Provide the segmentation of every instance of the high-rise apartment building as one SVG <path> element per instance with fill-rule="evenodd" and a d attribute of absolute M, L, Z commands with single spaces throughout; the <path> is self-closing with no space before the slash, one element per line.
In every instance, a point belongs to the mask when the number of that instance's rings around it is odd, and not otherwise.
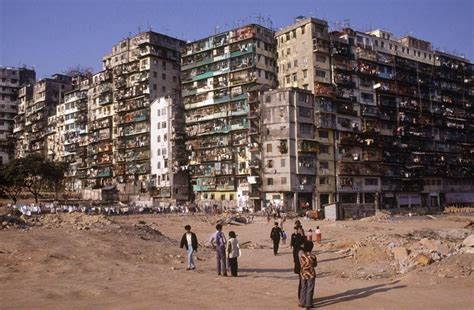
<path fill-rule="evenodd" d="M 164 35 L 149 31 L 125 39 L 114 46 L 111 53 L 103 58 L 103 64 L 104 70 L 93 77 L 92 87 L 89 93 L 90 97 L 89 110 L 89 169 L 88 176 L 90 185 L 99 187 L 112 182 L 132 184 L 143 190 L 151 187 L 150 146 L 150 105 L 152 101 L 159 97 L 170 95 L 179 95 L 180 77 L 180 52 L 186 42 Z"/>
<path fill-rule="evenodd" d="M 151 151 L 150 155 L 151 171 L 152 195 L 161 202 L 165 203 L 186 202 L 189 198 L 189 184 L 187 166 L 187 159 L 184 141 L 185 139 L 185 124 L 184 107 L 179 96 L 172 97 L 171 96 L 158 98 L 151 103 L 150 116 L 150 131 Z"/>
<path fill-rule="evenodd" d="M 335 94 L 332 82 L 332 60 L 333 48 L 330 41 L 327 21 L 314 18 L 298 18 L 294 24 L 284 28 L 276 33 L 278 56 L 278 79 L 280 87 L 296 87 L 309 90 L 315 95 L 315 116 L 314 120 L 316 128 L 314 138 L 318 143 L 319 151 L 315 163 L 318 174 L 315 184 L 315 199 L 309 203 L 312 208 L 334 202 L 336 189 L 336 175 L 334 157 L 334 138 L 336 126 L 336 110 L 331 100 Z"/>
<path fill-rule="evenodd" d="M 300 20 L 277 33 L 279 76 L 280 86 L 293 86 L 311 90 L 315 96 L 315 112 L 316 138 L 318 142 L 316 195 L 316 207 L 336 201 L 348 206 L 346 216 L 361 215 L 356 206 L 378 206 L 383 208 L 424 206 L 437 207 L 448 203 L 473 201 L 473 170 L 474 136 L 471 125 L 473 114 L 472 106 L 474 101 L 473 76 L 473 65 L 466 59 L 433 50 L 429 42 L 412 37 L 397 39 L 391 33 L 380 30 L 364 33 L 350 29 L 328 32 L 324 21 L 309 18 Z M 312 41 L 312 53 L 302 48 Z"/>
<path fill-rule="evenodd" d="M 67 189 L 76 190 L 85 187 L 80 177 L 79 168 L 83 169 L 86 165 L 88 139 L 87 135 L 88 113 L 88 92 L 91 80 L 91 77 L 87 75 L 77 75 L 72 78 L 72 90 L 65 93 L 64 98 L 56 107 L 56 114 L 48 118 L 48 158 L 54 161 L 59 161 L 67 163 L 67 170 L 65 176 L 65 184 Z"/>
<path fill-rule="evenodd" d="M 182 56 L 182 93 L 186 115 L 187 149 L 189 153 L 190 175 L 196 200 L 228 206 L 248 207 L 250 203 L 249 196 L 251 185 L 248 178 L 251 174 L 249 163 L 251 158 L 249 138 L 249 92 L 261 85 L 276 86 L 274 33 L 270 30 L 261 26 L 253 24 L 218 34 L 187 44 Z"/>
<path fill-rule="evenodd" d="M 18 98 L 19 90 L 23 85 L 34 83 L 35 79 L 35 71 L 27 68 L 20 68 L 0 67 L 0 165 L 7 163 L 10 159 L 14 157 L 15 149 L 15 140 L 13 136 L 14 123 L 14 119 L 17 114 L 18 106 L 19 102 Z"/>
<path fill-rule="evenodd" d="M 44 157 L 48 157 L 48 138 L 50 125 L 49 118 L 56 115 L 57 110 L 57 106 L 63 99 L 65 94 L 71 90 L 72 86 L 72 80 L 70 76 L 60 74 L 56 74 L 49 78 L 45 78 L 36 82 L 31 86 L 27 85 L 20 89 L 19 98 L 18 114 L 15 120 L 16 152 L 17 157 L 25 156 L 29 153 L 41 153 Z"/>
<path fill-rule="evenodd" d="M 269 205 L 278 206 L 286 210 L 291 210 L 311 208 L 314 200 L 314 191 L 316 183 L 316 154 L 318 145 L 315 139 L 314 110 L 314 96 L 310 91 L 296 88 L 285 88 L 266 92 L 262 95 L 260 100 L 261 129 L 261 133 L 263 140 L 261 151 L 262 155 L 262 184 L 263 200 Z"/>

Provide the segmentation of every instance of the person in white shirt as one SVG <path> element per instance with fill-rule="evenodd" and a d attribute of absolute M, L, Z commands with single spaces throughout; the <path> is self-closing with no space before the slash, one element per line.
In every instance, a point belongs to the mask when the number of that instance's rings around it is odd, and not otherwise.
<path fill-rule="evenodd" d="M 227 253 L 232 277 L 237 277 L 238 273 L 238 262 L 237 260 L 240 255 L 240 246 L 238 241 L 236 238 L 237 234 L 233 231 L 230 231 L 228 235 L 229 235 L 229 239 L 227 242 Z"/>

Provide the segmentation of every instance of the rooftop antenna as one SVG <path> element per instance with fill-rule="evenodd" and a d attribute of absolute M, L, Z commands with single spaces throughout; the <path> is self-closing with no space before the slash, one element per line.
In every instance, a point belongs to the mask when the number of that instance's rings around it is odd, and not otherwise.
<path fill-rule="evenodd" d="M 138 34 L 142 33 L 141 32 L 141 26 L 138 26 Z"/>
<path fill-rule="evenodd" d="M 215 27 L 215 34 L 218 34 L 219 32 L 219 27 L 217 24 Z"/>

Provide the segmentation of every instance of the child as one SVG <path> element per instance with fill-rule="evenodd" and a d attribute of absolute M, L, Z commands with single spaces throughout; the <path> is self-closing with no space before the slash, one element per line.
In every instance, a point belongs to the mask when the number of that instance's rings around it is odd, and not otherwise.
<path fill-rule="evenodd" d="M 316 231 L 316 235 L 317 243 L 320 244 L 321 244 L 321 237 L 322 239 L 320 228 L 319 230 L 319 226 L 318 225 L 316 229 L 315 233 Z"/>
<path fill-rule="evenodd" d="M 307 240 L 312 242 L 312 229 L 309 229 L 307 235 Z"/>
<path fill-rule="evenodd" d="M 313 305 L 313 299 L 315 283 L 315 268 L 317 265 L 317 259 L 315 255 L 311 254 L 314 245 L 313 242 L 305 241 L 303 248 L 303 253 L 300 257 L 301 270 L 300 273 L 300 283 L 299 306 L 302 307 L 311 308 Z"/>
<path fill-rule="evenodd" d="M 240 246 L 238 241 L 236 238 L 236 234 L 234 231 L 230 231 L 228 235 L 229 235 L 229 239 L 227 242 L 227 251 L 228 259 L 231 271 L 231 275 L 234 277 L 237 277 L 238 271 L 238 263 L 237 259 L 240 255 Z"/>
<path fill-rule="evenodd" d="M 282 244 L 284 245 L 286 244 L 287 234 L 284 230 L 282 233 Z"/>

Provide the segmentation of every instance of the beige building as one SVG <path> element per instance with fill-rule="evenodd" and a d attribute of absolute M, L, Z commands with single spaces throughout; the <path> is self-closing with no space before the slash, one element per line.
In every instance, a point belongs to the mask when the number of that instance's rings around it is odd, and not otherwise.
<path fill-rule="evenodd" d="M 25 156 L 29 153 L 39 153 L 46 157 L 48 156 L 48 139 L 50 124 L 50 117 L 56 115 L 57 109 L 57 105 L 63 100 L 64 94 L 72 89 L 72 82 L 71 77 L 60 74 L 56 74 L 49 78 L 44 78 L 34 83 L 33 86 L 25 86 L 20 90 L 19 95 L 20 103 L 18 109 L 18 114 L 15 120 L 16 152 L 17 157 Z"/>
<path fill-rule="evenodd" d="M 0 165 L 7 163 L 10 159 L 14 157 L 15 149 L 15 140 L 13 136 L 14 124 L 14 120 L 18 110 L 19 100 L 19 91 L 21 87 L 27 84 L 34 83 L 35 79 L 35 71 L 25 68 L 20 68 L 0 67 Z"/>
<path fill-rule="evenodd" d="M 292 88 L 285 88 L 263 93 L 261 100 L 261 134 L 263 138 L 262 151 L 262 188 L 265 206 L 281 206 L 284 210 L 303 211 L 314 206 L 316 199 L 314 192 L 317 168 L 316 160 L 317 156 L 317 143 L 315 137 L 314 114 L 314 96 L 307 90 Z"/>
<path fill-rule="evenodd" d="M 314 122 L 316 126 L 314 137 L 319 145 L 319 153 L 316 160 L 317 174 L 315 185 L 315 199 L 314 208 L 318 208 L 324 205 L 335 201 L 336 184 L 334 154 L 334 141 L 336 125 L 336 109 L 331 99 L 334 93 L 334 88 L 332 82 L 332 67 L 331 58 L 332 46 L 329 39 L 328 26 L 326 21 L 314 18 L 300 18 L 293 24 L 284 28 L 276 33 L 277 45 L 278 80 L 280 87 L 296 87 L 308 90 L 315 95 Z"/>

